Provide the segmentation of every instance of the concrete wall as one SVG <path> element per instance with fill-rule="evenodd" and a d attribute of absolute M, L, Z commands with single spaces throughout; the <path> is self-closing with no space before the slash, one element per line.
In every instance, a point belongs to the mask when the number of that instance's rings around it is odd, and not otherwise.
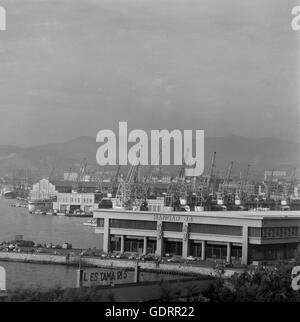
<path fill-rule="evenodd" d="M 0 252 L 0 260 L 13 261 L 29 262 L 44 263 L 62 264 L 66 264 L 67 263 L 66 258 L 66 256 L 57 255 L 45 254 L 32 254 L 22 253 L 4 252 Z"/>
<path fill-rule="evenodd" d="M 15 261 L 45 264 L 56 264 L 75 265 L 79 265 L 79 256 L 70 256 L 68 259 L 67 256 L 46 254 L 28 254 L 22 253 L 0 252 L 0 261 Z M 146 262 L 140 261 L 139 264 L 142 270 L 148 270 L 160 272 L 160 271 L 183 274 L 194 274 L 214 277 L 220 273 L 213 268 L 208 267 L 192 266 L 184 264 L 176 264 L 162 263 L 158 266 L 153 262 Z M 136 261 L 127 260 L 107 259 L 88 257 L 81 257 L 81 264 L 87 266 L 94 266 L 106 268 L 128 268 L 134 269 L 136 266 Z M 226 269 L 224 276 L 232 276 L 237 270 Z"/>
<path fill-rule="evenodd" d="M 112 296 L 114 301 L 119 302 L 132 302 L 141 301 L 158 300 L 162 297 L 160 296 L 168 294 L 173 295 L 177 297 L 182 296 L 180 297 L 188 296 L 192 294 L 199 294 L 208 289 L 212 283 L 212 279 L 206 279 L 200 280 L 195 279 L 191 280 L 169 281 L 166 283 L 156 283 L 150 282 L 135 284 L 128 284 L 115 286 L 112 288 L 107 287 L 103 288 L 102 295 L 103 293 L 103 299 L 106 299 L 110 296 Z"/>

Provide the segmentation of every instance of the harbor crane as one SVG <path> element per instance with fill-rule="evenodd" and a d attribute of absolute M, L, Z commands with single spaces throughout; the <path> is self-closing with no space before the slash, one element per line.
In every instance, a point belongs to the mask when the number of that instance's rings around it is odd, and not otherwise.
<path fill-rule="evenodd" d="M 244 191 L 246 184 L 247 186 L 248 180 L 250 169 L 250 164 L 248 164 L 245 177 L 242 176 L 240 182 L 239 191 L 236 193 L 235 198 L 235 205 L 238 206 L 243 206 L 241 205 L 244 200 Z"/>
<path fill-rule="evenodd" d="M 226 191 L 226 188 L 225 188 L 228 184 L 232 173 L 233 163 L 233 162 L 232 160 L 227 170 L 226 175 L 223 182 L 222 189 L 222 190 L 223 195 Z"/>
<path fill-rule="evenodd" d="M 274 167 L 271 172 L 271 175 L 270 180 L 269 178 L 266 182 L 266 201 L 269 201 L 271 196 L 271 189 L 274 176 Z"/>
<path fill-rule="evenodd" d="M 217 193 L 217 205 L 223 205 L 225 201 L 225 199 L 224 201 L 226 195 L 227 189 L 228 184 L 231 176 L 233 164 L 233 162 L 232 160 L 226 172 L 223 182 L 222 186 L 221 191 Z"/>
<path fill-rule="evenodd" d="M 185 171 L 186 167 L 186 163 L 184 161 L 181 166 L 178 174 L 176 178 L 176 181 L 172 181 L 169 186 L 167 194 L 165 198 L 166 198 L 166 204 L 172 206 L 176 210 L 181 209 L 182 206 L 188 208 L 186 207 L 187 199 L 187 189 Z M 186 154 L 184 160 L 186 160 L 189 152 L 187 149 Z"/>
<path fill-rule="evenodd" d="M 288 192 L 291 193 L 293 193 L 293 190 L 295 186 L 296 178 L 296 170 L 298 169 L 294 168 L 292 173 L 290 181 L 289 188 Z"/>
<path fill-rule="evenodd" d="M 187 194 L 185 182 L 185 168 L 186 166 L 184 162 L 183 164 L 180 168 L 178 175 L 175 180 L 172 181 L 169 186 L 168 189 L 165 202 L 166 202 L 166 205 L 173 207 L 174 207 L 174 210 L 179 210 L 177 209 L 181 207 L 181 204 L 185 205 L 186 201 Z"/>
<path fill-rule="evenodd" d="M 52 167 L 51 171 L 49 175 L 48 179 L 50 182 L 53 178 L 53 176 L 55 169 L 55 167 Z"/>
<path fill-rule="evenodd" d="M 210 189 L 214 173 L 215 163 L 216 156 L 216 152 L 214 152 L 212 157 L 211 164 L 209 170 L 209 174 L 207 180 L 206 188 L 208 193 L 210 192 Z M 213 189 L 214 191 L 214 188 Z"/>
<path fill-rule="evenodd" d="M 124 181 L 120 182 L 118 186 L 118 189 L 116 193 L 117 205 L 119 207 L 124 207 L 127 209 L 132 209 L 132 208 L 136 202 L 136 199 L 134 195 L 136 191 L 135 190 L 134 184 L 136 183 L 138 175 L 139 167 L 139 163 L 132 165 L 131 166 Z"/>
<path fill-rule="evenodd" d="M 200 205 L 203 206 L 207 205 L 208 201 L 209 203 L 211 193 L 210 189 L 212 184 L 214 173 L 215 166 L 216 160 L 216 152 L 214 152 L 212 156 L 210 166 L 208 171 L 208 175 L 205 181 L 203 181 L 203 184 L 199 186 L 198 191 L 196 194 L 196 198 L 198 199 L 198 195 L 200 198 Z M 212 190 L 212 196 L 214 192 L 214 187 Z M 198 206 L 198 201 L 197 204 Z"/>
<path fill-rule="evenodd" d="M 116 172 L 114 179 L 112 183 L 112 196 L 114 196 L 115 197 L 117 193 L 118 187 L 119 178 L 121 167 L 121 165 L 119 165 Z"/>
<path fill-rule="evenodd" d="M 243 194 L 246 184 L 247 186 L 249 174 L 250 169 L 250 165 L 248 164 L 245 177 L 243 181 L 242 179 L 241 185 L 241 189 L 240 187 L 241 192 L 241 196 Z"/>
<path fill-rule="evenodd" d="M 85 158 L 81 163 L 80 166 L 79 171 L 77 173 L 77 177 L 73 184 L 72 191 L 77 192 L 79 192 L 80 189 L 79 188 L 81 180 L 82 182 L 85 178 L 87 166 L 87 162 Z"/>
<path fill-rule="evenodd" d="M 288 196 L 294 193 L 295 182 L 296 176 L 296 169 L 295 167 L 292 171 L 291 177 L 289 182 L 284 186 L 283 197 L 281 201 L 281 206 L 288 206 L 288 198 L 289 200 Z"/>

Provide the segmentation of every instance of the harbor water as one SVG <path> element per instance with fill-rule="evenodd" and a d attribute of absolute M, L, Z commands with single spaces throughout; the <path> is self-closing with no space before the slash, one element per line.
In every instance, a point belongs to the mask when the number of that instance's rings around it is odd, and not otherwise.
<path fill-rule="evenodd" d="M 10 204 L 15 203 L 15 200 L 11 200 L 0 198 L 0 241 L 9 241 L 14 240 L 15 235 L 23 235 L 25 240 L 31 240 L 37 243 L 46 243 L 61 244 L 65 242 L 71 243 L 74 248 L 102 248 L 102 243 L 99 236 L 95 235 L 93 227 L 82 225 L 86 218 L 78 218 L 61 216 L 39 215 L 30 214 L 26 208 L 10 207 Z M 7 274 L 7 289 L 22 287 L 52 287 L 59 285 L 66 287 L 70 287 L 74 286 L 76 275 L 76 268 L 59 265 L 47 265 L 11 262 L 0 262 L 0 266 L 6 268 Z"/>
<path fill-rule="evenodd" d="M 37 243 L 46 243 L 61 244 L 65 242 L 71 243 L 74 248 L 102 248 L 102 241 L 100 237 L 94 233 L 94 228 L 90 226 L 84 226 L 83 223 L 88 219 L 62 216 L 40 215 L 30 214 L 26 208 L 10 207 L 10 204 L 15 203 L 15 200 L 12 200 L 0 198 L 0 241 L 9 241 L 14 240 L 15 235 L 23 235 L 25 240 L 31 240 Z"/>
<path fill-rule="evenodd" d="M 44 288 L 42 289 L 57 287 L 68 288 L 72 288 L 76 287 L 76 271 L 79 267 L 61 265 L 39 264 L 0 261 L 0 265 L 6 269 L 6 284 L 7 290 L 35 288 Z M 182 278 L 184 277 L 170 274 L 146 272 L 140 272 L 140 281 L 158 281 Z M 134 271 L 128 271 L 127 273 L 131 280 L 133 280 Z M 107 269 L 101 268 L 101 272 L 111 272 L 111 269 Z"/>
<path fill-rule="evenodd" d="M 65 242 L 71 243 L 74 248 L 102 248 L 102 241 L 99 236 L 94 233 L 94 228 L 82 224 L 88 219 L 61 216 L 39 215 L 30 214 L 26 208 L 9 207 L 11 204 L 16 202 L 13 200 L 0 199 L 0 241 L 10 241 L 14 239 L 16 235 L 23 235 L 25 240 L 31 240 L 37 243 L 46 243 L 61 244 Z M 0 261 L 0 265 L 6 269 L 7 277 L 7 289 L 26 288 L 37 288 L 35 287 L 49 288 L 59 286 L 64 288 L 69 287 L 75 287 L 76 283 L 76 267 L 72 266 L 45 264 L 40 264 Z M 156 273 L 141 272 L 141 280 L 147 281 L 173 279 L 177 277 L 167 274 L 160 275 Z"/>

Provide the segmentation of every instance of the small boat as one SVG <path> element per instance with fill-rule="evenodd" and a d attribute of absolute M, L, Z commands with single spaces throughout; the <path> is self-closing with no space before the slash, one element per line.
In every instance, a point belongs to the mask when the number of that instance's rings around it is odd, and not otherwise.
<path fill-rule="evenodd" d="M 82 224 L 86 226 L 91 226 L 96 227 L 97 225 L 97 220 L 95 219 L 90 219 L 88 220 Z"/>
<path fill-rule="evenodd" d="M 55 214 L 58 216 L 66 216 L 66 213 L 58 212 Z"/>

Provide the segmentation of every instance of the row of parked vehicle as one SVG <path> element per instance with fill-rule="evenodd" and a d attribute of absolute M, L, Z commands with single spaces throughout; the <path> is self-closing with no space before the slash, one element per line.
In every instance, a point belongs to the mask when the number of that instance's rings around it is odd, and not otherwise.
<path fill-rule="evenodd" d="M 198 260 L 198 258 L 191 256 L 184 258 L 178 256 L 174 256 L 171 254 L 167 254 L 162 258 L 154 254 L 140 255 L 142 254 L 136 253 L 127 253 L 114 252 L 110 253 L 102 253 L 100 256 L 101 258 L 120 259 L 136 260 L 145 261 L 157 261 L 161 262 L 180 263 L 184 263 L 188 261 L 190 261 L 189 262 Z M 96 256 L 93 252 L 89 250 L 86 250 L 81 253 L 82 256 Z"/>
<path fill-rule="evenodd" d="M 153 254 L 142 255 L 137 253 L 126 253 L 114 252 L 110 253 L 94 254 L 96 253 L 92 250 L 85 250 L 81 252 L 81 256 L 99 256 L 104 259 L 106 258 L 113 259 L 124 259 L 135 260 L 150 261 L 154 261 L 159 260 L 159 257 Z"/>
<path fill-rule="evenodd" d="M 19 240 L 15 240 L 15 241 L 6 242 L 6 241 L 0 243 L 0 249 L 1 251 L 14 252 L 24 252 L 39 253 L 48 252 L 49 250 L 66 249 L 72 249 L 72 245 L 68 243 L 64 243 L 61 245 L 57 244 L 57 245 L 50 243 L 45 243 L 43 244 L 39 243 L 35 243 L 32 241 Z"/>

